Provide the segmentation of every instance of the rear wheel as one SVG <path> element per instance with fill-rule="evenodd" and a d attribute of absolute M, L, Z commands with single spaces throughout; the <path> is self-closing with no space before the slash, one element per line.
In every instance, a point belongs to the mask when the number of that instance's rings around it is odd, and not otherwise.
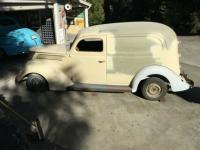
<path fill-rule="evenodd" d="M 28 90 L 33 91 L 40 92 L 49 90 L 48 89 L 48 84 L 45 78 L 38 74 L 31 74 L 29 75 L 28 76 L 28 77 L 26 81 L 26 86 Z"/>
<path fill-rule="evenodd" d="M 141 88 L 142 94 L 144 97 L 145 98 L 149 100 L 155 101 L 160 100 L 166 95 L 167 91 L 167 86 L 165 82 L 161 79 L 156 77 L 152 77 L 144 81 Z"/>

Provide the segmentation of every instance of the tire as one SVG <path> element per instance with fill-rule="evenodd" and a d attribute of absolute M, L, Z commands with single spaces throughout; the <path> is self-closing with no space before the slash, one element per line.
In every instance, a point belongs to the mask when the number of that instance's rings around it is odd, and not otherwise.
<path fill-rule="evenodd" d="M 26 86 L 28 90 L 36 92 L 43 92 L 48 90 L 48 84 L 45 78 L 38 74 L 32 74 L 28 75 L 28 77 L 26 81 Z"/>
<path fill-rule="evenodd" d="M 149 78 L 143 82 L 141 89 L 142 94 L 144 98 L 152 101 L 156 101 L 160 100 L 165 97 L 165 96 L 167 92 L 167 86 L 165 82 L 161 79 L 156 77 L 153 77 Z"/>

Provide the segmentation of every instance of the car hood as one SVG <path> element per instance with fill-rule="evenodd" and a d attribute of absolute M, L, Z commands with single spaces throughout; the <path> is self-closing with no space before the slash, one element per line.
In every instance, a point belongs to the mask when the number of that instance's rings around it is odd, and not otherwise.
<path fill-rule="evenodd" d="M 68 50 L 69 52 L 69 48 L 65 45 L 64 44 L 60 45 L 46 45 L 38 47 L 32 48 L 30 50 L 31 52 L 40 53 L 44 53 L 48 55 L 48 54 L 52 54 L 65 55 Z"/>

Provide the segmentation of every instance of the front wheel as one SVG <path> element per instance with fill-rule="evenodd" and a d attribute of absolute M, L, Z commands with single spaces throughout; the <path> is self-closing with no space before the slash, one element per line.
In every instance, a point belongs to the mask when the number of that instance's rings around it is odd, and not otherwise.
<path fill-rule="evenodd" d="M 161 79 L 156 77 L 151 77 L 144 81 L 141 88 L 142 94 L 144 97 L 145 98 L 149 100 L 155 101 L 160 100 L 166 95 L 167 91 L 167 86 L 165 82 Z"/>
<path fill-rule="evenodd" d="M 28 90 L 38 92 L 47 91 L 48 89 L 48 84 L 45 78 L 38 74 L 31 74 L 29 75 L 28 76 L 26 82 L 26 86 Z"/>

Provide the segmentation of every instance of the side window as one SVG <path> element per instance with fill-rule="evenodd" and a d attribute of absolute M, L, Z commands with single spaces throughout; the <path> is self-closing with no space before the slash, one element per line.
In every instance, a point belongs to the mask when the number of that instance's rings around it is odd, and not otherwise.
<path fill-rule="evenodd" d="M 103 50 L 103 40 L 99 38 L 87 38 L 89 39 L 84 39 L 79 42 L 76 47 L 76 50 L 82 52 L 102 52 Z"/>

